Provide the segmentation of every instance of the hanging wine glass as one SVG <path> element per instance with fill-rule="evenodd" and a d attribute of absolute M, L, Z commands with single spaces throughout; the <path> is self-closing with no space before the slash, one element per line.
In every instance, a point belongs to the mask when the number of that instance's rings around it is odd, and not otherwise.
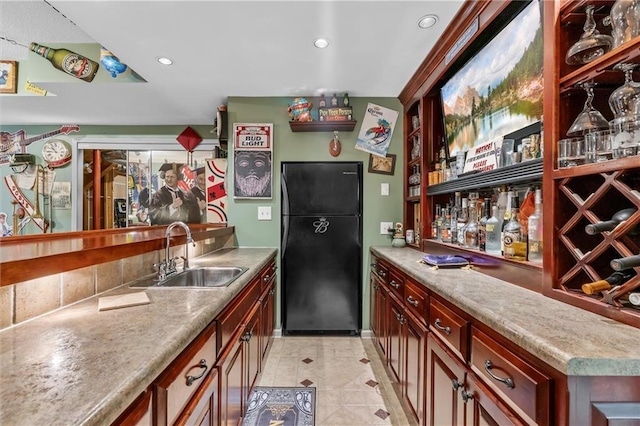
<path fill-rule="evenodd" d="M 581 136 L 588 133 L 609 128 L 609 122 L 605 119 L 601 113 L 592 106 L 593 96 L 594 98 L 593 88 L 596 84 L 592 80 L 579 84 L 587 93 L 587 97 L 582 111 L 578 115 L 569 129 L 566 135 L 569 137 Z"/>
<path fill-rule="evenodd" d="M 600 34 L 596 28 L 596 24 L 594 18 L 594 6 L 589 4 L 586 8 L 586 20 L 583 29 L 583 33 L 578 41 L 571 46 L 567 52 L 565 60 L 567 64 L 572 65 L 586 64 L 598 58 L 610 50 L 613 42 L 612 36 Z"/>
<path fill-rule="evenodd" d="M 613 91 L 609 98 L 609 105 L 614 115 L 614 119 L 609 123 L 613 134 L 614 157 L 621 157 L 635 155 L 640 142 L 640 83 L 633 81 L 633 70 L 639 65 L 632 63 L 621 63 L 614 66 L 614 69 L 622 71 L 625 75 L 625 80 L 624 84 Z"/>
<path fill-rule="evenodd" d="M 624 84 L 613 91 L 609 98 L 609 105 L 614 115 L 614 119 L 633 118 L 640 114 L 640 83 L 633 81 L 633 70 L 639 65 L 632 63 L 621 63 L 614 66 L 614 69 L 622 71 L 625 75 L 625 80 Z"/>

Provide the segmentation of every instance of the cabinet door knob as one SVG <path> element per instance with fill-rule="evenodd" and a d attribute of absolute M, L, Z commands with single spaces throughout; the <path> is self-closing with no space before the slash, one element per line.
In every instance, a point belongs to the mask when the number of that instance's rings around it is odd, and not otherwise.
<path fill-rule="evenodd" d="M 492 364 L 490 360 L 486 360 L 485 363 L 485 371 L 495 380 L 505 384 L 508 389 L 512 389 L 516 386 L 515 385 L 512 379 L 508 377 L 504 378 L 499 377 L 493 374 L 491 370 L 493 368 Z"/>
<path fill-rule="evenodd" d="M 191 386 L 194 382 L 195 381 L 203 377 L 207 371 L 208 367 L 205 359 L 201 359 L 199 365 L 192 367 L 193 368 L 202 368 L 203 370 L 200 375 L 196 376 L 187 375 L 186 379 L 186 384 L 187 386 Z"/>
<path fill-rule="evenodd" d="M 441 324 L 441 319 L 439 318 L 437 318 L 434 323 L 434 326 L 439 330 L 443 331 L 445 334 L 450 335 L 451 331 L 451 329 L 449 326 L 443 327 Z"/>
<path fill-rule="evenodd" d="M 474 394 L 466 390 L 463 390 L 461 394 L 462 398 L 464 403 L 467 403 L 469 400 L 474 399 Z"/>
<path fill-rule="evenodd" d="M 463 386 L 463 383 L 460 382 L 456 379 L 452 379 L 452 387 L 454 391 L 456 391 L 461 387 Z"/>

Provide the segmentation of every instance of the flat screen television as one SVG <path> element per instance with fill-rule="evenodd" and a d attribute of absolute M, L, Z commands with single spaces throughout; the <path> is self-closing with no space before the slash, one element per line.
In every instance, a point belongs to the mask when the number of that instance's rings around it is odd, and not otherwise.
<path fill-rule="evenodd" d="M 541 5 L 539 0 L 533 0 L 525 7 L 460 69 L 443 85 L 440 92 L 442 103 L 446 142 L 449 158 L 455 157 L 457 153 L 481 144 L 504 136 L 542 120 L 543 100 L 543 40 L 541 14 Z"/>

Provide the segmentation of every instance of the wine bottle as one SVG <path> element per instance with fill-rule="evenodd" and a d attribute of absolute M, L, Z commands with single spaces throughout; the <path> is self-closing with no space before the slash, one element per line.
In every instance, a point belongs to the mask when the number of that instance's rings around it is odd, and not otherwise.
<path fill-rule="evenodd" d="M 486 253 L 494 255 L 501 255 L 501 235 L 502 221 L 496 216 L 499 216 L 499 207 L 495 204 L 492 208 L 492 216 L 487 220 L 486 227 Z"/>
<path fill-rule="evenodd" d="M 612 216 L 611 220 L 599 222 L 594 224 L 589 224 L 585 226 L 585 232 L 590 235 L 594 235 L 601 232 L 610 231 L 614 229 L 620 223 L 628 219 L 636 212 L 636 208 L 627 208 L 617 212 Z"/>
<path fill-rule="evenodd" d="M 31 43 L 30 50 L 48 60 L 56 68 L 76 78 L 89 82 L 93 80 L 99 68 L 99 64 L 92 60 L 69 50 L 65 49 L 55 49 L 35 43 Z"/>
<path fill-rule="evenodd" d="M 616 271 L 620 271 L 640 266 L 640 255 L 635 255 L 626 257 L 623 258 L 615 259 L 610 262 L 610 266 Z"/>
<path fill-rule="evenodd" d="M 582 291 L 586 294 L 590 295 L 596 292 L 604 291 L 608 290 L 613 286 L 622 284 L 634 275 L 634 271 L 616 271 L 606 278 L 605 279 L 589 283 L 582 285 Z"/>
<path fill-rule="evenodd" d="M 543 233 L 542 226 L 543 228 L 542 211 L 542 196 L 540 188 L 535 190 L 535 209 L 533 214 L 528 217 L 528 260 L 534 262 L 542 262 L 543 251 Z"/>
<path fill-rule="evenodd" d="M 478 242 L 480 251 L 486 251 L 486 243 L 487 239 L 486 235 L 487 229 L 487 222 L 491 217 L 492 208 L 491 207 L 491 199 L 485 197 L 484 202 L 484 211 L 482 216 L 479 221 L 478 232 Z"/>
<path fill-rule="evenodd" d="M 506 259 L 520 260 L 522 261 L 527 260 L 527 247 L 526 236 L 519 218 L 519 199 L 517 195 L 514 195 L 512 199 L 511 214 L 509 220 L 503 228 L 503 252 Z"/>

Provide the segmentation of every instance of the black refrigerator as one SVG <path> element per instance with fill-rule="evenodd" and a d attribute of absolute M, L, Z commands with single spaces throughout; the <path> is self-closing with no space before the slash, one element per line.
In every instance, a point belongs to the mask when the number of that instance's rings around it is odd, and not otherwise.
<path fill-rule="evenodd" d="M 281 180 L 282 200 L 281 213 L 281 269 L 283 334 L 342 334 L 359 335 L 361 329 L 362 295 L 361 287 L 362 273 L 362 162 L 282 162 Z"/>

